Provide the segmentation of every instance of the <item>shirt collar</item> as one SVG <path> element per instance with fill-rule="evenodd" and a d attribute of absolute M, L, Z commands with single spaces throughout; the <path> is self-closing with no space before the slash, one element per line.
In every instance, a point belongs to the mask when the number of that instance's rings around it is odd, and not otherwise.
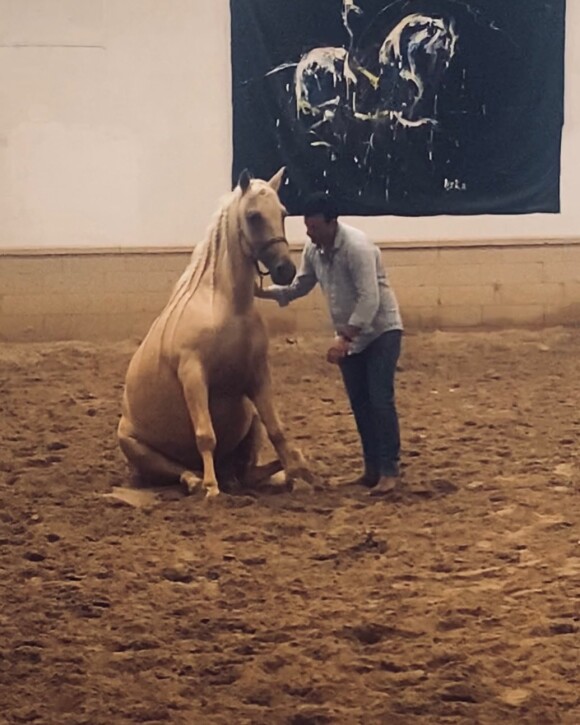
<path fill-rule="evenodd" d="M 334 242 L 333 250 L 337 251 L 343 246 L 344 242 L 344 229 L 343 225 L 339 222 L 337 222 L 337 231 Z"/>
<path fill-rule="evenodd" d="M 344 243 L 344 229 L 343 225 L 339 222 L 337 222 L 337 229 L 333 245 L 330 249 L 326 250 L 317 247 L 317 252 L 324 258 L 332 259 L 336 253 L 340 250 Z"/>

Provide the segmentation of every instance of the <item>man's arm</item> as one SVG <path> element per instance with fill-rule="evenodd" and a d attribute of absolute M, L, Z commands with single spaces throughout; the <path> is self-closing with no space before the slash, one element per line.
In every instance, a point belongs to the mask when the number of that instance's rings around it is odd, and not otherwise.
<path fill-rule="evenodd" d="M 300 268 L 295 278 L 291 284 L 286 286 L 278 285 L 272 285 L 264 289 L 256 288 L 255 293 L 256 297 L 263 299 L 269 299 L 276 300 L 281 307 L 286 306 L 292 301 L 306 295 L 313 289 L 317 282 L 317 278 L 306 248 L 305 246 L 302 256 Z"/>

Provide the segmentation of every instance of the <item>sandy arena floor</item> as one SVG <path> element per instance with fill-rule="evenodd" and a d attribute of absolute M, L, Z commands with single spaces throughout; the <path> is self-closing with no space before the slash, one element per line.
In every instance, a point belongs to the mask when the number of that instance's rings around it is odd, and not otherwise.
<path fill-rule="evenodd" d="M 358 442 L 337 370 L 323 362 L 326 339 L 276 340 L 271 352 L 281 414 L 319 476 L 318 491 L 225 497 L 210 507 L 175 490 L 140 494 L 138 507 L 106 495 L 130 481 L 115 438 L 122 383 L 133 344 L 99 346 L 77 343 L 0 346 L 1 449 L 0 454 L 0 723 L 114 725 L 121 723 L 343 725 L 412 725 L 419 723 L 574 725 L 580 722 L 580 452 L 579 331 L 407 335 L 398 386 L 407 493 L 397 500 L 374 500 L 339 483 L 359 473 Z"/>

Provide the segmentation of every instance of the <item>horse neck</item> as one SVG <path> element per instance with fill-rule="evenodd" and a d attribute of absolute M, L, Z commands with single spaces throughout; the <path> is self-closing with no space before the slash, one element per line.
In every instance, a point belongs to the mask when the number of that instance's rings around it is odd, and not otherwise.
<path fill-rule="evenodd" d="M 243 247 L 242 232 L 238 221 L 236 197 L 224 210 L 218 221 L 217 233 L 211 235 L 214 242 L 215 263 L 214 270 L 214 286 L 222 298 L 228 301 L 234 314 L 241 314 L 249 310 L 253 306 L 254 292 L 254 263 L 244 252 Z"/>

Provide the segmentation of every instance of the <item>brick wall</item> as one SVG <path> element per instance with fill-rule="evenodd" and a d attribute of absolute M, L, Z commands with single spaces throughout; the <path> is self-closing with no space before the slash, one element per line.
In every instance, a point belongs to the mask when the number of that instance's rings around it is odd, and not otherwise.
<path fill-rule="evenodd" d="M 518 244 L 420 250 L 384 250 L 383 254 L 408 324 L 412 326 L 453 328 L 489 326 L 502 327 L 528 325 L 539 326 L 580 322 L 580 245 L 576 243 L 560 244 L 545 243 L 526 246 Z"/>
<path fill-rule="evenodd" d="M 467 247 L 383 247 L 382 253 L 401 306 L 407 328 L 453 328 L 531 326 L 577 323 L 580 319 L 580 242 L 564 243 L 497 243 Z M 187 263 L 189 254 L 186 250 L 105 251 L 57 253 L 19 252 L 0 254 L 0 340 L 115 339 L 141 336 L 164 304 L 172 286 Z M 283 310 L 272 302 L 259 302 L 273 333 L 290 333 L 329 330 L 325 303 L 319 289 Z M 296 261 L 301 252 L 295 249 Z"/>

